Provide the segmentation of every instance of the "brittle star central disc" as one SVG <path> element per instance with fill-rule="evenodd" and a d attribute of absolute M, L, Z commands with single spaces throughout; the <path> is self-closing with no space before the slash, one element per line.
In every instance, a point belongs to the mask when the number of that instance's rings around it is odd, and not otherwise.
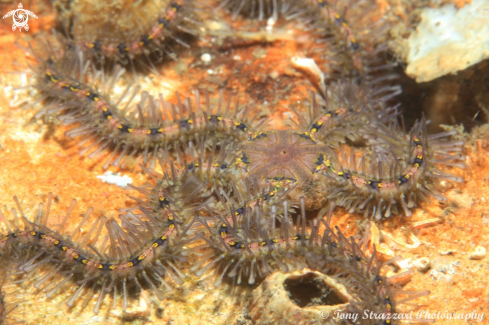
<path fill-rule="evenodd" d="M 316 166 L 316 162 L 320 153 L 328 152 L 327 146 L 318 143 L 309 137 L 307 134 L 283 130 L 280 131 L 264 132 L 255 135 L 253 139 L 243 144 L 240 148 L 242 152 L 241 157 L 242 164 L 247 168 L 250 176 L 262 179 L 265 178 L 273 182 L 296 183 L 297 188 L 292 195 L 295 197 L 304 196 L 309 197 L 307 205 L 313 207 L 319 205 L 321 188 L 324 192 L 324 185 L 320 185 L 318 181 L 318 176 L 314 173 Z"/>

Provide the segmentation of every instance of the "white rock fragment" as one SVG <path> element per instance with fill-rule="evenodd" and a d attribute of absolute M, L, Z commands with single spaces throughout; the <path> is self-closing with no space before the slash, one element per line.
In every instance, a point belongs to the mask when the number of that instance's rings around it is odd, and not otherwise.
<path fill-rule="evenodd" d="M 273 71 L 268 75 L 273 79 L 277 79 L 279 76 L 280 75 L 278 71 Z"/>
<path fill-rule="evenodd" d="M 426 82 L 441 76 L 462 70 L 489 57 L 489 0 L 473 0 L 471 4 L 457 10 L 453 4 L 444 6 L 437 9 L 425 8 L 421 14 L 421 22 L 410 36 L 408 40 L 409 51 L 407 57 L 408 64 L 405 72 L 419 82 Z"/>
<path fill-rule="evenodd" d="M 204 64 L 209 64 L 211 62 L 212 58 L 210 54 L 209 53 L 205 53 L 201 55 L 201 60 L 202 60 Z"/>
<path fill-rule="evenodd" d="M 481 260 L 485 258 L 487 251 L 486 253 L 486 248 L 481 246 L 477 246 L 475 249 L 475 251 L 469 254 L 469 259 L 474 260 Z"/>
<path fill-rule="evenodd" d="M 412 258 L 406 258 L 408 259 L 404 259 L 397 262 L 397 266 L 402 269 L 412 269 L 413 267 L 413 263 L 411 259 Z"/>
<path fill-rule="evenodd" d="M 427 257 L 422 257 L 424 258 L 420 258 L 414 261 L 413 260 L 413 265 L 421 272 L 425 272 L 429 270 L 431 267 L 431 262 L 429 258 Z"/>
<path fill-rule="evenodd" d="M 203 293 L 199 293 L 201 294 L 196 294 L 194 297 L 195 300 L 201 300 L 207 296 Z"/>
<path fill-rule="evenodd" d="M 124 188 L 129 184 L 133 182 L 132 178 L 129 177 L 125 175 L 123 176 L 122 177 L 120 173 L 115 173 L 108 171 L 105 174 L 97 176 L 98 179 L 100 179 L 105 183 L 113 184 L 122 188 Z"/>
<path fill-rule="evenodd" d="M 277 20 L 276 17 L 270 17 L 267 19 L 267 23 L 266 30 L 268 33 L 272 33 L 273 32 L 273 28 Z"/>

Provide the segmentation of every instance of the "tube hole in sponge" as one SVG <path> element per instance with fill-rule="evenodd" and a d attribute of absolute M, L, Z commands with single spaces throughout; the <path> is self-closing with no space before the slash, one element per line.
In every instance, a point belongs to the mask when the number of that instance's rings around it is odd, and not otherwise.
<path fill-rule="evenodd" d="M 249 315 L 256 324 L 277 324 L 286 325 L 309 324 L 325 324 L 330 325 L 345 324 L 345 319 L 339 316 L 341 312 L 357 316 L 355 307 L 358 302 L 348 287 L 336 279 L 323 273 L 306 268 L 289 273 L 275 272 L 271 274 L 257 287 L 253 290 L 251 302 L 248 308 Z"/>
<path fill-rule="evenodd" d="M 348 298 L 333 286 L 327 284 L 329 281 L 324 278 L 319 276 L 315 273 L 308 273 L 297 275 L 293 275 L 285 279 L 284 284 L 284 288 L 288 291 L 290 300 L 300 307 L 305 307 L 323 305 L 327 305 L 331 306 L 343 304 L 349 302 Z"/>

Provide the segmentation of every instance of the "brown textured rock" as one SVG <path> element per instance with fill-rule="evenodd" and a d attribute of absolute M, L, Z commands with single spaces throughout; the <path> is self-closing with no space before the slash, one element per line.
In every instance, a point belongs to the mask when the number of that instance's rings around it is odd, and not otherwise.
<path fill-rule="evenodd" d="M 308 324 L 339 324 L 341 320 L 334 316 L 346 309 L 353 298 L 348 294 L 346 288 L 333 278 L 321 273 L 307 269 L 290 273 L 276 272 L 267 277 L 261 285 L 253 291 L 249 312 L 256 324 L 289 324 L 293 325 Z"/>

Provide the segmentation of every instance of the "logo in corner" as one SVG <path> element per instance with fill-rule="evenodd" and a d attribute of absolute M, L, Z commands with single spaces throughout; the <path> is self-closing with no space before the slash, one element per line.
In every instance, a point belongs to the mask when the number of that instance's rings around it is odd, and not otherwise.
<path fill-rule="evenodd" d="M 23 5 L 19 2 L 18 9 L 10 11 L 5 16 L 4 14 L 3 19 L 13 16 L 13 21 L 12 30 L 15 31 L 18 27 L 19 31 L 21 31 L 23 27 L 27 32 L 29 29 L 29 27 L 27 23 L 28 21 L 28 16 L 31 16 L 35 18 L 38 18 L 34 13 L 28 10 L 24 9 L 23 10 Z"/>

